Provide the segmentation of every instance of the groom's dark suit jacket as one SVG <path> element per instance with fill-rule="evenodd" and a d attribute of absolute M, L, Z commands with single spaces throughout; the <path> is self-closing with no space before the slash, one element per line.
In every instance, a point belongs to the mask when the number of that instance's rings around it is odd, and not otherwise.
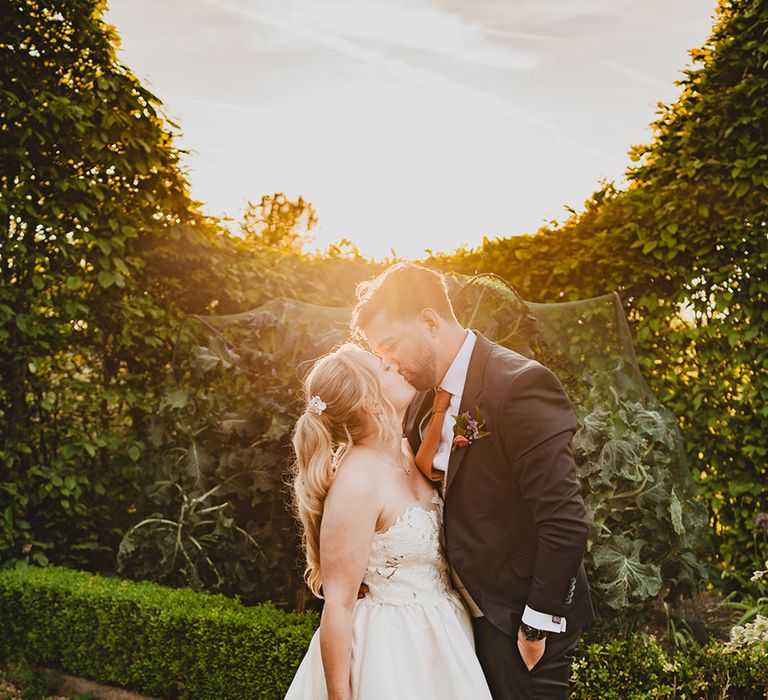
<path fill-rule="evenodd" d="M 578 427 L 573 408 L 556 376 L 541 364 L 492 342 L 478 333 L 461 399 L 460 414 L 469 411 L 473 418 L 480 407 L 489 435 L 451 452 L 444 496 L 446 556 L 475 602 L 494 626 L 513 636 L 526 605 L 537 611 L 566 618 L 568 633 L 594 618 L 583 560 L 589 525 L 570 448 L 571 437 Z M 420 443 L 418 425 L 433 404 L 433 390 L 416 395 L 405 417 L 405 433 L 415 454 Z"/>

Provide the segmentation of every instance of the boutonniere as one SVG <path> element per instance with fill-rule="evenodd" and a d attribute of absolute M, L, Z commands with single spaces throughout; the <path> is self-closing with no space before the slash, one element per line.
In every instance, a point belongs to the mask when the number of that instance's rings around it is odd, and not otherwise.
<path fill-rule="evenodd" d="M 453 430 L 454 434 L 451 451 L 455 451 L 458 447 L 465 447 L 472 444 L 476 440 L 490 435 L 490 432 L 483 430 L 485 424 L 482 411 L 478 407 L 474 418 L 468 411 L 454 417 L 456 420 Z"/>

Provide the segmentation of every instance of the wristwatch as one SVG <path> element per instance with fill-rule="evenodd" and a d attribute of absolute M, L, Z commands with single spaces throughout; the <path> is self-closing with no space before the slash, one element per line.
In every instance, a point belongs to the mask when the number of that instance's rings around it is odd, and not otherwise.
<path fill-rule="evenodd" d="M 522 623 L 520 628 L 523 633 L 523 635 L 527 641 L 537 641 L 543 639 L 548 635 L 547 631 L 538 629 L 524 623 Z"/>

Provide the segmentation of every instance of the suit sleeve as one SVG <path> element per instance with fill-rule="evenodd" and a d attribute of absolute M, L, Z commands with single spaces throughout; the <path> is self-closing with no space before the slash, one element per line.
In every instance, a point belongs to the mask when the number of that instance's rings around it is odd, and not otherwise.
<path fill-rule="evenodd" d="M 503 432 L 503 445 L 506 457 L 536 527 L 537 539 L 536 558 L 527 606 L 533 610 L 567 618 L 568 607 L 564 604 L 572 581 L 577 575 L 582 561 L 589 532 L 589 524 L 570 446 L 571 439 L 578 426 L 575 412 L 558 379 L 552 372 L 538 363 L 532 362 L 511 380 L 503 406 L 500 428 Z"/>

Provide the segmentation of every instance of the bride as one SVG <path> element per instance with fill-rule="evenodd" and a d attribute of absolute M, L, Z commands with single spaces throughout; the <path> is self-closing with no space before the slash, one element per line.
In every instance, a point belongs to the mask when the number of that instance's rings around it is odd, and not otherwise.
<path fill-rule="evenodd" d="M 305 576 L 311 591 L 325 600 L 320 624 L 285 696 L 291 700 L 457 699 L 483 700 L 491 696 L 474 651 L 472 625 L 458 593 L 451 587 L 448 568 L 441 549 L 442 500 L 417 467 L 407 441 L 402 439 L 402 419 L 416 390 L 392 367 L 356 345 L 347 344 L 318 360 L 303 382 L 307 406 L 295 425 L 293 441 L 296 456 L 294 491 L 307 562 Z M 357 599 L 361 583 L 368 587 L 364 597 Z"/>

